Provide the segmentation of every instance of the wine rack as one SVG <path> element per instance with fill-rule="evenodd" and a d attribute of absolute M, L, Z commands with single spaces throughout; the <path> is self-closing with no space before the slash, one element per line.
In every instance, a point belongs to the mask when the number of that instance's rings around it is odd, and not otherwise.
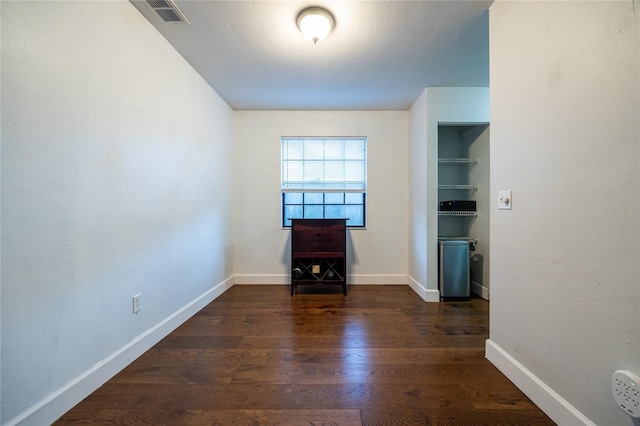
<path fill-rule="evenodd" d="M 300 281 L 316 281 L 320 282 L 333 281 L 341 282 L 345 279 L 342 273 L 344 269 L 342 258 L 315 259 L 296 258 L 293 270 L 293 279 Z M 314 268 L 317 268 L 317 272 L 314 272 Z"/>

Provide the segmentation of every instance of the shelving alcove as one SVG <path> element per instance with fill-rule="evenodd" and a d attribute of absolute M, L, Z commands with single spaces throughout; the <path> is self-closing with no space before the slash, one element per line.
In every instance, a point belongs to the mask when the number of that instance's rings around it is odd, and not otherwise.
<path fill-rule="evenodd" d="M 467 198 L 468 192 L 478 190 L 478 185 L 465 182 L 466 183 L 448 184 L 438 184 L 438 191 L 466 191 L 462 193 L 465 194 L 462 198 Z M 472 166 L 478 163 L 478 158 L 457 158 L 438 158 L 438 166 Z M 439 209 L 438 212 L 438 216 L 455 218 L 474 217 L 478 215 L 477 211 L 443 211 Z M 439 235 L 438 238 L 442 240 L 462 240 L 469 241 L 473 243 L 477 243 L 477 239 L 458 233 L 458 235 Z"/>

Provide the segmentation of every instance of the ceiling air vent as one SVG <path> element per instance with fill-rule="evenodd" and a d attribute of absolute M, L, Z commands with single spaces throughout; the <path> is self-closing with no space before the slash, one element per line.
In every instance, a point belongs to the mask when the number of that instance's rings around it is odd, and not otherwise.
<path fill-rule="evenodd" d="M 190 24 L 186 18 L 178 8 L 172 0 L 146 0 L 146 2 L 158 15 L 164 22 L 173 23 L 183 23 Z"/>

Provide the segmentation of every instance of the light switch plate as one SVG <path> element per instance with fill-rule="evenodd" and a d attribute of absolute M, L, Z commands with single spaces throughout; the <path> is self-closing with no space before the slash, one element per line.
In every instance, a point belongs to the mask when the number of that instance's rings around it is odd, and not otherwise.
<path fill-rule="evenodd" d="M 503 210 L 511 210 L 512 208 L 512 197 L 511 190 L 507 190 L 503 191 L 498 191 L 498 209 Z"/>

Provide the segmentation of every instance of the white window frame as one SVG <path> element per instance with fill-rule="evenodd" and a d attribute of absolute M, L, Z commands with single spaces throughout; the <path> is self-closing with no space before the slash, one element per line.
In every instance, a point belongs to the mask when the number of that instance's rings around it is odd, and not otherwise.
<path fill-rule="evenodd" d="M 290 225 L 287 215 L 287 206 L 302 208 L 302 217 L 313 209 L 317 214 L 308 217 L 318 218 L 318 208 L 322 205 L 322 213 L 320 217 L 337 218 L 331 212 L 333 208 L 339 210 L 344 206 L 344 211 L 348 211 L 349 206 L 361 206 L 361 223 L 351 224 L 347 220 L 347 226 L 353 228 L 366 228 L 367 163 L 367 137 L 281 137 L 281 226 L 287 229 Z M 322 202 L 299 203 L 287 204 L 287 194 L 300 193 L 304 199 L 319 198 L 322 193 Z M 339 194 L 343 194 L 342 203 L 334 201 L 327 203 L 327 199 L 339 200 Z M 346 195 L 348 194 L 362 194 L 362 197 Z M 362 201 L 348 202 L 349 198 Z"/>

